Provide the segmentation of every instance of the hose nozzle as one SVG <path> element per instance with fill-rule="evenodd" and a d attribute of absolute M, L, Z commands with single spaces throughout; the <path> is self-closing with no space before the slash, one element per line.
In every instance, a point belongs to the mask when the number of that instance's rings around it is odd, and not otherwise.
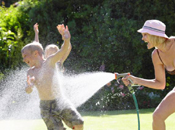
<path fill-rule="evenodd" d="M 115 73 L 114 72 L 116 81 L 118 78 L 124 77 L 128 75 L 130 75 L 130 73 L 124 73 L 118 74 L 120 73 Z"/>

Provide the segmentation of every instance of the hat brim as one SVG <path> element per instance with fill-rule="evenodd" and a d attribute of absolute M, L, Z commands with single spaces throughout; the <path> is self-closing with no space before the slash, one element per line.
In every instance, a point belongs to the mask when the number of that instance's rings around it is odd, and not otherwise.
<path fill-rule="evenodd" d="M 153 31 L 148 29 L 142 28 L 138 30 L 137 31 L 137 32 L 142 33 L 148 33 L 148 34 L 157 36 L 161 37 L 168 38 L 168 36 L 166 34 Z"/>

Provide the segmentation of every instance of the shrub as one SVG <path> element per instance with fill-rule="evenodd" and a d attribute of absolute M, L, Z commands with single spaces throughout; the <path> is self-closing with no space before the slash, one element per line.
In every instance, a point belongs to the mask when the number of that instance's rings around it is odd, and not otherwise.
<path fill-rule="evenodd" d="M 20 67 L 22 60 L 20 51 L 22 46 L 34 40 L 34 35 L 33 26 L 36 22 L 39 24 L 40 32 L 40 41 L 44 47 L 48 44 L 54 43 L 61 47 L 62 40 L 56 28 L 57 24 L 63 24 L 68 25 L 71 33 L 71 38 L 72 48 L 73 48 L 69 57 L 65 63 L 65 68 L 79 72 L 98 70 L 102 62 L 105 64 L 107 72 L 130 72 L 134 75 L 144 78 L 154 78 L 154 70 L 151 59 L 151 51 L 146 49 L 145 45 L 141 39 L 141 35 L 137 33 L 137 29 L 141 28 L 146 19 L 158 19 L 164 22 L 167 26 L 167 34 L 174 35 L 173 28 L 174 30 L 174 2 L 170 0 L 165 1 L 161 0 L 148 0 L 144 5 L 142 0 L 111 0 L 110 2 L 106 0 L 96 0 L 86 1 L 76 0 L 72 1 L 44 0 L 40 1 L 36 0 L 22 0 L 16 8 L 12 7 L 6 8 L 2 6 L 0 9 L 1 11 L 0 20 L 0 56 L 1 64 L 0 69 L 2 72 L 6 69 Z M 119 91 L 115 85 L 114 87 L 116 93 L 111 93 L 108 88 L 104 88 L 96 94 L 98 98 L 94 97 L 87 102 L 94 102 L 99 109 L 103 109 L 102 105 L 106 107 L 105 109 L 123 109 L 127 108 L 128 104 L 132 100 L 132 96 L 126 96 L 126 98 L 122 98 L 118 95 L 123 91 Z M 144 89 L 144 91 L 137 91 L 136 96 L 140 100 L 139 102 L 141 107 L 154 107 L 154 105 L 150 103 L 152 105 L 143 105 L 142 96 L 144 96 L 144 100 L 148 101 L 150 100 L 149 93 L 153 92 L 159 95 L 161 100 L 172 88 L 174 83 L 174 77 L 167 75 L 167 80 L 166 89 L 162 91 L 150 89 Z M 160 101 L 156 98 L 156 104 Z M 116 101 L 121 105 L 117 106 Z"/>
<path fill-rule="evenodd" d="M 18 10 L 18 9 L 11 6 L 11 7 L 7 9 L 4 7 L 0 7 L 1 12 L 0 19 L 1 19 L 0 24 L 0 54 L 1 52 L 0 58 L 1 62 L 1 66 L 0 70 L 2 71 L 6 68 L 10 68 L 14 69 L 15 67 L 21 65 L 19 64 L 20 62 L 18 61 L 21 61 L 21 54 L 20 50 L 23 45 L 22 39 L 23 35 L 23 32 L 21 27 L 21 23 L 19 22 L 19 18 L 21 15 L 21 14 Z"/>

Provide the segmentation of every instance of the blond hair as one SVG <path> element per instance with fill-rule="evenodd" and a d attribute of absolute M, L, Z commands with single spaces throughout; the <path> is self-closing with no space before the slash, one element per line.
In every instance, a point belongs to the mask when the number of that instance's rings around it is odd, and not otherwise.
<path fill-rule="evenodd" d="M 152 43 L 155 47 L 160 46 L 165 46 L 165 45 L 166 41 L 165 43 L 166 39 L 167 38 L 165 38 L 158 36 L 148 34 L 148 39 L 150 43 Z"/>
<path fill-rule="evenodd" d="M 42 45 L 38 42 L 34 42 L 36 41 L 33 42 L 28 44 L 24 46 L 21 50 L 22 54 L 24 51 L 25 50 L 27 49 L 31 54 L 35 51 L 37 50 L 39 55 L 42 56 L 43 56 L 43 49 Z"/>
<path fill-rule="evenodd" d="M 45 49 L 45 58 L 46 58 L 51 55 L 55 53 L 59 50 L 59 47 L 58 46 L 54 44 L 49 44 L 51 45 L 47 45 Z"/>

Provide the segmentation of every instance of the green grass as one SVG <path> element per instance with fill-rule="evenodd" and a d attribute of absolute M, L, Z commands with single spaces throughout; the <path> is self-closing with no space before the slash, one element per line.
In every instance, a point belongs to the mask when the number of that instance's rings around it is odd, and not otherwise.
<path fill-rule="evenodd" d="M 136 110 L 125 110 L 121 111 L 111 111 L 103 112 L 103 113 L 98 111 L 96 112 L 81 112 L 82 115 L 85 122 L 84 126 L 84 130 L 138 130 L 138 126 Z M 1 120 L 0 123 L 0 130 L 47 130 L 45 125 L 43 121 L 40 119 L 37 119 L 33 120 Z M 152 113 L 154 109 L 144 109 L 140 110 L 140 121 L 141 125 L 140 126 L 141 130 L 151 130 L 152 120 Z M 175 128 L 175 114 L 173 114 L 166 120 L 167 130 L 171 130 Z M 72 130 L 68 128 L 67 130 Z"/>

